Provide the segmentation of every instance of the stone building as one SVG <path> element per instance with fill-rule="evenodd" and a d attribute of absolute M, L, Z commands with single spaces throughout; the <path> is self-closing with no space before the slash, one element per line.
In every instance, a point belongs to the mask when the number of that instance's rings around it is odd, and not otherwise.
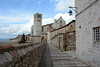
<path fill-rule="evenodd" d="M 34 25 L 32 25 L 31 32 L 33 36 L 41 36 L 42 30 L 42 14 L 37 13 L 35 14 L 34 15 Z"/>
<path fill-rule="evenodd" d="M 67 37 L 67 33 L 70 32 L 70 33 L 74 35 L 73 31 L 75 31 L 75 28 L 74 29 L 72 28 L 76 26 L 75 25 L 75 20 L 72 21 L 66 25 L 60 28 L 56 29 L 52 31 L 50 31 L 50 38 L 49 42 L 54 46 L 60 49 L 61 51 L 68 50 L 67 48 L 68 47 L 64 45 L 69 45 L 71 43 L 66 42 L 68 43 L 65 43 L 66 39 L 64 38 Z M 74 39 L 74 43 L 76 42 Z M 73 39 L 75 38 L 74 36 Z M 72 41 L 71 39 L 70 41 Z M 75 45 L 77 44 L 73 44 Z M 71 33 L 71 32 L 72 32 L 73 33 Z M 66 48 L 66 49 L 65 50 L 65 48 Z"/>
<path fill-rule="evenodd" d="M 76 52 L 77 58 L 78 58 L 86 63 L 92 67 L 100 67 L 100 0 L 75 0 L 75 4 L 77 8 L 78 7 L 79 8 L 75 10 L 79 13 L 76 13 Z"/>
<path fill-rule="evenodd" d="M 26 44 L 27 43 L 31 43 L 29 42 L 34 43 L 41 43 L 41 39 L 42 29 L 42 14 L 37 13 L 35 14 L 34 15 L 34 25 L 32 25 L 31 29 L 31 33 L 27 35 L 25 35 Z M 20 35 L 16 38 L 12 39 L 10 39 L 10 43 L 19 43 L 21 41 L 22 35 Z"/>
<path fill-rule="evenodd" d="M 10 39 L 10 43 L 19 43 L 21 41 L 22 35 L 18 35 L 16 38 L 12 39 Z"/>
<path fill-rule="evenodd" d="M 66 25 L 66 23 L 60 15 L 60 18 L 57 20 L 58 19 L 54 19 L 54 23 L 49 24 L 45 25 L 42 26 L 42 33 L 43 37 L 41 37 L 47 39 L 47 42 L 50 42 L 50 36 L 51 32 L 49 31 L 52 31 L 62 27 Z M 45 34 L 47 35 L 44 35 Z"/>
<path fill-rule="evenodd" d="M 54 23 L 50 24 L 44 25 L 42 27 L 42 32 L 49 32 L 53 30 L 54 30 L 53 25 L 52 27 L 53 24 Z"/>
<path fill-rule="evenodd" d="M 73 27 L 66 32 L 63 38 L 64 38 L 64 45 L 65 49 L 64 47 L 65 51 L 68 50 L 66 51 L 71 50 L 75 50 L 76 48 L 76 33 L 75 24 Z"/>
<path fill-rule="evenodd" d="M 55 18 L 53 25 L 52 25 L 54 29 L 56 29 L 62 27 L 66 25 L 66 23 L 60 15 L 60 17 L 57 21 Z"/>
<path fill-rule="evenodd" d="M 57 21 L 57 19 L 54 19 L 54 23 L 49 24 L 45 25 L 42 26 L 42 32 L 49 32 L 59 28 L 65 26 L 66 24 L 66 23 L 60 15 L 60 17 Z"/>

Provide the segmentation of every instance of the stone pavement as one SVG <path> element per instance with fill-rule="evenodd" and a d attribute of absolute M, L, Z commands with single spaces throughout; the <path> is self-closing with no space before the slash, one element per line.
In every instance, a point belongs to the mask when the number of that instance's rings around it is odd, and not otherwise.
<path fill-rule="evenodd" d="M 74 52 L 72 53 L 71 51 L 61 52 L 60 50 L 53 46 L 49 44 L 50 51 L 53 63 L 53 67 L 90 67 L 88 66 L 77 59 L 75 57 L 75 53 Z"/>

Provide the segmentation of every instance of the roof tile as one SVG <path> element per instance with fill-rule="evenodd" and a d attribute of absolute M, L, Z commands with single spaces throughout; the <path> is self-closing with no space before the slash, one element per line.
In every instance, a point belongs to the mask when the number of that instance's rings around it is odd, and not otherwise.
<path fill-rule="evenodd" d="M 12 57 L 10 53 L 6 52 L 4 54 L 9 61 L 12 61 Z"/>
<path fill-rule="evenodd" d="M 14 59 L 17 59 L 19 57 L 17 51 L 15 50 L 13 51 L 9 51 L 11 55 L 12 55 Z"/>
<path fill-rule="evenodd" d="M 32 46 L 30 46 L 28 47 L 29 51 L 32 51 Z"/>
<path fill-rule="evenodd" d="M 3 63 L 4 63 L 8 62 L 8 60 L 5 56 L 4 54 L 0 54 L 0 58 Z"/>
<path fill-rule="evenodd" d="M 0 65 L 3 64 L 2 60 L 0 58 Z"/>
<path fill-rule="evenodd" d="M 21 50 L 17 50 L 17 52 L 19 56 L 23 56 L 23 54 Z"/>
<path fill-rule="evenodd" d="M 25 49 L 21 49 L 21 50 L 24 56 L 26 54 L 26 50 Z"/>

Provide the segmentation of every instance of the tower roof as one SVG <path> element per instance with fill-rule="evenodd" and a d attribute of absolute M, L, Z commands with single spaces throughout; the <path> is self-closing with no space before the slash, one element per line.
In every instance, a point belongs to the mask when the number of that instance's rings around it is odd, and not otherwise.
<path fill-rule="evenodd" d="M 35 13 L 34 15 L 38 14 L 43 15 L 39 13 Z"/>

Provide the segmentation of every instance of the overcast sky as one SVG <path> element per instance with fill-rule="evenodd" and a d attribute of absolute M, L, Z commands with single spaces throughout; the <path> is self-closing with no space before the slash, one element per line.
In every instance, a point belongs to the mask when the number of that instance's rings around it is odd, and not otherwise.
<path fill-rule="evenodd" d="M 14 38 L 18 36 L 16 35 L 20 35 L 24 33 L 27 34 L 31 32 L 31 27 L 33 23 L 33 16 L 35 13 L 39 13 L 43 14 L 43 18 L 42 23 L 43 21 L 42 25 L 47 25 L 45 24 L 53 23 L 54 19 L 58 19 L 61 15 L 66 22 L 67 23 L 74 19 L 74 14 L 73 16 L 69 16 L 68 12 L 69 10 L 68 6 L 74 6 L 74 0 L 0 0 L 0 39 L 3 38 Z"/>

